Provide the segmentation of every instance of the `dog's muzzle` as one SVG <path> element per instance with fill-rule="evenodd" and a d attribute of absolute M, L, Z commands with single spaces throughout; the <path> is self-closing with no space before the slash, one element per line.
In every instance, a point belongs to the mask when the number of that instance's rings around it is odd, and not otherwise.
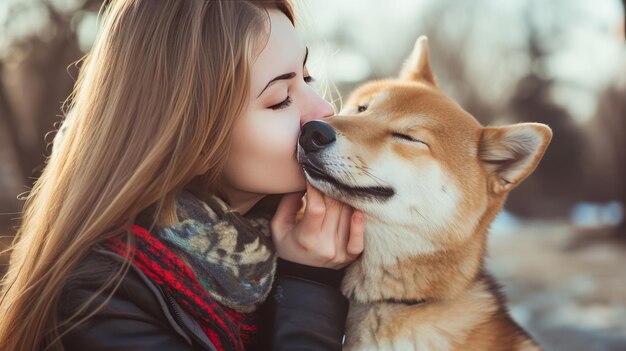
<path fill-rule="evenodd" d="M 319 120 L 315 120 L 306 123 L 301 127 L 301 131 L 298 140 L 299 149 L 297 155 L 298 161 L 308 176 L 316 181 L 326 183 L 326 193 L 330 192 L 328 186 L 330 186 L 334 194 L 342 196 L 343 199 L 376 200 L 380 202 L 388 200 L 396 194 L 392 187 L 383 185 L 363 186 L 356 184 L 346 184 L 340 179 L 335 178 L 324 165 L 323 159 L 325 155 L 321 151 L 334 144 L 336 140 L 336 133 L 333 127 L 327 123 Z"/>

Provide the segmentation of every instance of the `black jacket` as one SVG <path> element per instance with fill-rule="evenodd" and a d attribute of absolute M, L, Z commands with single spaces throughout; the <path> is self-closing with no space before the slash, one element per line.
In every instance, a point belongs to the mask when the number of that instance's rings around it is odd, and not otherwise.
<path fill-rule="evenodd" d="M 216 350 L 195 320 L 180 307 L 175 300 L 154 283 L 138 268 L 131 266 L 130 270 L 106 306 L 63 337 L 62 342 L 66 350 L 170 350 L 174 351 L 193 350 Z M 260 308 L 259 336 L 261 341 L 259 350 L 341 350 L 348 301 L 337 288 L 343 272 L 306 266 L 279 260 L 274 285 L 267 300 Z M 82 303 L 93 294 L 112 269 L 119 269 L 123 257 L 111 252 L 94 248 L 87 258 L 81 262 L 63 289 L 62 297 L 58 311 L 61 319 L 66 318 Z M 99 295 L 92 305 L 97 306 L 108 296 L 106 292 Z"/>

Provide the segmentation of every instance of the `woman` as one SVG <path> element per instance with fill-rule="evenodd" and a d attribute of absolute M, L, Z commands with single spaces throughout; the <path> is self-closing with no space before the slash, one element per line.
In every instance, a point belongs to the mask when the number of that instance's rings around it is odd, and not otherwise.
<path fill-rule="evenodd" d="M 209 350 L 278 349 L 339 350 L 348 303 L 338 290 L 343 268 L 363 251 L 363 214 L 308 187 L 294 156 L 300 125 L 333 114 L 332 108 L 313 91 L 306 67 L 307 50 L 295 34 L 292 6 L 286 1 L 149 0 L 114 0 L 106 7 L 100 33 L 81 70 L 61 132 L 55 139 L 52 153 L 41 176 L 27 198 L 22 224 L 13 248 L 8 272 L 3 281 L 0 308 L 0 349 L 5 350 L 149 350 Z M 307 193 L 304 210 L 300 211 L 304 189 Z"/>

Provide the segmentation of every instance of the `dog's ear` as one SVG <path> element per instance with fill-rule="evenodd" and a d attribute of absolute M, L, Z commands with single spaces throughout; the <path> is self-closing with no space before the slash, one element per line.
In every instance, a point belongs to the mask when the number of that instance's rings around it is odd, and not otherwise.
<path fill-rule="evenodd" d="M 436 79 L 432 71 L 430 64 L 429 57 L 428 40 L 426 36 L 422 35 L 416 41 L 412 53 L 406 60 L 400 72 L 399 78 L 403 80 L 420 81 L 424 81 L 436 86 Z"/>
<path fill-rule="evenodd" d="M 489 175 L 490 188 L 493 193 L 498 194 L 509 191 L 519 184 L 535 169 L 543 155 L 552 137 L 552 131 L 547 125 L 536 123 L 521 123 L 513 125 L 496 127 L 483 127 L 479 150 L 479 158 Z"/>

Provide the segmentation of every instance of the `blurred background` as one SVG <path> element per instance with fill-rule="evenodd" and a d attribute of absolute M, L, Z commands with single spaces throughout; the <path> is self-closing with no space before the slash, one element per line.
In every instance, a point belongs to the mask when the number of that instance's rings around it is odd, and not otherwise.
<path fill-rule="evenodd" d="M 504 287 L 514 318 L 549 350 L 626 350 L 626 225 L 624 209 L 626 202 L 626 50 L 624 15 L 625 0 L 387 0 L 300 0 L 297 4 L 302 22 L 299 29 L 310 50 L 309 69 L 316 78 L 323 77 L 335 87 L 332 99 L 340 109 L 341 102 L 360 81 L 394 76 L 420 34 L 429 36 L 432 64 L 441 88 L 484 124 L 496 125 L 527 121 L 541 122 L 552 126 L 554 138 L 536 172 L 514 191 L 491 229 L 489 266 Z M 74 63 L 90 49 L 98 29 L 98 12 L 103 0 L 0 0 L 0 223 L 0 251 L 8 245 L 20 220 L 21 195 L 29 190 L 41 171 L 55 131 L 62 119 L 61 104 L 69 95 L 80 68 Z M 0 258 L 0 274 L 6 269 L 6 255 Z"/>

